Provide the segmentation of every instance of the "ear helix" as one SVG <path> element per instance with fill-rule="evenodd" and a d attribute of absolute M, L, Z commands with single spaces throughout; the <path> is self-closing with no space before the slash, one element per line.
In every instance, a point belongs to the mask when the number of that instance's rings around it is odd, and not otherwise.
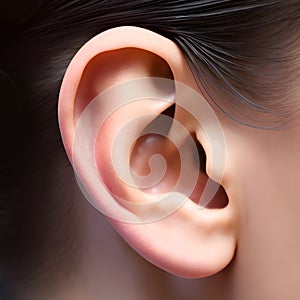
<path fill-rule="evenodd" d="M 203 129 L 203 133 L 197 133 L 209 145 L 210 165 L 209 172 L 215 182 L 208 180 L 199 199 L 195 198 L 195 202 L 207 205 L 218 191 L 225 165 L 225 143 L 221 127 L 211 107 L 197 92 L 183 84 L 172 80 L 160 78 L 142 78 L 124 82 L 106 90 L 96 97 L 85 109 L 79 119 L 75 134 L 73 148 L 73 165 L 78 180 L 83 188 L 87 184 L 91 187 L 88 199 L 95 207 L 109 217 L 120 221 L 132 223 L 151 222 L 165 217 L 179 208 L 194 195 L 199 178 L 200 161 L 195 137 L 181 123 L 165 114 L 160 114 L 166 109 L 174 104 L 190 113 L 199 123 Z M 97 141 L 105 139 L 101 134 L 101 128 L 106 124 L 114 120 L 114 113 L 126 108 L 151 106 L 153 104 L 163 107 L 159 112 L 149 112 L 144 109 L 118 128 L 116 133 L 108 137 L 112 141 L 110 151 L 107 158 L 113 165 L 113 172 L 121 186 L 131 190 L 129 198 L 118 192 L 118 187 L 113 191 L 106 186 L 95 153 Z M 162 98 L 160 90 L 170 90 L 175 87 L 175 99 Z M 151 155 L 152 150 L 159 151 L 155 155 Z M 77 174 L 86 174 L 81 177 Z M 100 165 L 107 163 L 102 161 Z"/>

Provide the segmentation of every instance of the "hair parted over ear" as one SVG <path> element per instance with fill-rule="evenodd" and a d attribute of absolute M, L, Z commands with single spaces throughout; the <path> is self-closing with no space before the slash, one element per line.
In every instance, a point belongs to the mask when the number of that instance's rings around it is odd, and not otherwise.
<path fill-rule="evenodd" d="M 220 186 L 224 174 L 225 162 L 225 142 L 220 124 L 212 109 L 201 95 L 188 64 L 177 45 L 168 39 L 146 29 L 126 26 L 112 29 L 102 33 L 92 39 L 79 50 L 68 67 L 60 91 L 58 112 L 60 129 L 65 148 L 81 185 L 89 201 L 100 211 L 107 215 L 113 226 L 133 248 L 148 260 L 165 270 L 179 276 L 192 278 L 208 276 L 218 272 L 228 265 L 234 256 L 236 245 L 236 221 L 235 204 L 228 200 L 225 190 Z M 203 199 L 205 194 L 209 199 Z"/>

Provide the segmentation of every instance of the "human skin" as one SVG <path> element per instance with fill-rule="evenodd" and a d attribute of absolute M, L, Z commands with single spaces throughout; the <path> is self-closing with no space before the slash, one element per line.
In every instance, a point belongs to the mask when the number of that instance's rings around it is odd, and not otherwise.
<path fill-rule="evenodd" d="M 298 196 L 299 192 L 300 164 L 299 152 L 300 148 L 299 118 L 294 118 L 284 128 L 273 130 L 258 129 L 239 124 L 221 113 L 213 106 L 222 127 L 226 144 L 226 165 L 221 183 L 227 194 L 229 202 L 225 208 L 212 210 L 205 209 L 200 212 L 189 202 L 165 219 L 149 224 L 131 224 L 113 220 L 109 221 L 130 245 L 146 258 L 161 268 L 178 276 L 195 278 L 210 276 L 206 279 L 194 279 L 190 281 L 168 275 L 137 258 L 129 249 L 125 250 L 115 234 L 107 234 L 108 227 L 104 217 L 90 211 L 92 217 L 86 227 L 85 242 L 83 248 L 90 251 L 103 247 L 101 236 L 106 236 L 108 249 L 114 249 L 114 263 L 108 262 L 110 272 L 117 273 L 127 268 L 134 271 L 134 278 L 146 278 L 151 291 L 122 275 L 122 289 L 129 299 L 153 299 L 153 292 L 165 299 L 225 299 L 298 299 L 299 260 L 300 241 L 297 236 L 299 225 L 298 213 L 300 206 Z M 59 117 L 62 136 L 68 156 L 72 162 L 72 143 L 74 136 L 74 124 L 83 110 L 96 94 L 118 82 L 146 76 L 166 76 L 164 64 L 169 65 L 173 79 L 184 83 L 201 93 L 195 82 L 187 63 L 177 46 L 168 40 L 150 32 L 138 28 L 124 27 L 107 32 L 85 46 L 85 51 L 79 52 L 67 71 L 60 94 Z M 152 111 L 158 114 L 165 108 L 161 105 L 148 103 L 146 107 L 142 105 L 133 106 L 131 110 L 132 116 L 121 110 L 104 126 L 103 133 L 108 146 L 101 151 L 103 161 L 98 162 L 110 181 L 105 183 L 112 189 L 117 188 L 134 202 L 136 195 L 121 184 L 108 161 L 111 141 L 110 135 L 129 118 L 144 111 Z M 211 175 L 211 155 L 208 143 L 200 132 L 202 128 L 192 119 L 178 108 L 174 117 L 186 124 L 190 131 L 194 129 L 207 154 L 207 175 Z M 102 250 L 102 254 L 84 258 L 83 270 L 100 276 L 101 287 L 121 282 L 116 279 L 112 281 L 104 275 L 107 269 L 101 274 L 100 263 L 105 255 Z M 117 60 L 124 55 L 119 49 L 134 48 L 150 52 L 155 55 L 141 55 L 139 59 Z M 171 249 L 162 242 L 173 229 L 176 237 L 173 245 L 184 245 L 183 250 Z M 101 65 L 101 54 L 108 51 L 115 62 L 111 69 L 109 65 Z M 299 91 L 293 94 L 295 105 L 299 105 Z M 163 70 L 164 74 L 150 73 L 154 70 Z M 98 78 L 89 85 L 86 83 L 92 78 Z M 88 270 L 91 263 L 94 271 Z M 100 59 L 92 61 L 99 54 Z M 156 57 L 163 58 L 164 63 Z M 206 232 L 214 232 L 211 236 Z M 93 287 L 88 292 L 92 293 Z"/>
<path fill-rule="evenodd" d="M 239 124 L 226 116 L 211 103 L 221 125 L 226 145 L 226 163 L 221 183 L 228 197 L 228 206 L 217 209 L 206 209 L 199 211 L 192 199 L 170 216 L 149 224 L 131 224 L 108 218 L 92 206 L 76 187 L 69 190 L 76 210 L 69 211 L 77 221 L 76 250 L 81 254 L 71 267 L 72 272 L 64 272 L 65 265 L 53 265 L 56 272 L 35 284 L 19 288 L 19 298 L 28 300 L 41 299 L 92 299 L 127 299 L 138 300 L 161 299 L 223 299 L 227 300 L 280 299 L 298 299 L 300 241 L 298 237 L 299 219 L 299 157 L 300 143 L 299 118 L 295 117 L 283 128 L 271 130 L 258 129 Z M 158 35 L 142 29 L 126 27 L 106 32 L 84 46 L 85 51 L 80 51 L 74 59 L 64 77 L 59 100 L 59 118 L 61 134 L 67 154 L 72 164 L 73 143 L 77 123 L 84 109 L 95 96 L 113 85 L 131 79 L 153 76 L 168 78 L 184 83 L 201 94 L 183 54 L 174 43 Z M 106 179 L 105 183 L 110 190 L 125 195 L 133 202 L 142 199 L 120 182 L 112 167 L 110 153 L 113 135 L 123 126 L 129 118 L 151 111 L 158 116 L 167 107 L 166 103 L 143 102 L 136 106 L 132 104 L 130 111 L 119 109 L 105 125 L 97 139 L 101 154 L 98 158 L 98 167 Z M 177 107 L 174 118 L 181 122 L 198 140 L 205 150 L 207 158 L 206 173 L 213 178 L 212 166 L 213 162 L 209 141 L 196 120 Z M 150 152 L 156 147 L 162 153 L 166 150 L 164 143 L 157 139 L 151 147 L 140 145 Z M 145 201 L 157 196 L 162 186 L 157 186 L 157 193 L 139 193 Z M 147 166 L 147 160 L 133 151 L 130 160 L 134 163 L 138 159 Z M 42 254 L 49 259 L 57 253 L 50 247 Z M 299 89 L 291 97 L 290 101 L 299 106 Z M 162 187 L 167 188 L 173 171 L 178 173 L 178 168 L 173 168 Z M 247 114 L 256 118 L 257 114 L 248 110 Z M 66 253 L 72 253 L 72 247 L 64 249 Z M 143 129 L 148 123 L 141 123 L 139 129 Z M 140 255 L 130 248 L 124 240 L 128 242 Z M 172 231 L 174 240 L 168 239 Z M 93 191 L 86 181 L 89 192 Z M 85 176 L 85 168 L 80 175 Z"/>

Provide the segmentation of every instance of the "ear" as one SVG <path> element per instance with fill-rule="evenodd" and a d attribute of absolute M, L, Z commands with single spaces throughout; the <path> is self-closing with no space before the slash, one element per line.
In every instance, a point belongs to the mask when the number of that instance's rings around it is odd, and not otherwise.
<path fill-rule="evenodd" d="M 84 192 L 93 205 L 108 216 L 112 224 L 128 243 L 148 260 L 167 271 L 182 277 L 202 277 L 211 275 L 220 271 L 230 262 L 235 253 L 236 241 L 236 220 L 234 205 L 227 197 L 225 190 L 218 184 L 222 179 L 225 160 L 225 147 L 221 129 L 216 133 L 219 124 L 210 106 L 200 94 L 192 73 L 180 49 L 170 40 L 148 30 L 135 27 L 120 27 L 103 32 L 91 40 L 75 55 L 66 72 L 61 88 L 58 111 L 60 129 L 65 148 Z M 203 194 L 210 194 L 212 201 L 203 203 Z"/>

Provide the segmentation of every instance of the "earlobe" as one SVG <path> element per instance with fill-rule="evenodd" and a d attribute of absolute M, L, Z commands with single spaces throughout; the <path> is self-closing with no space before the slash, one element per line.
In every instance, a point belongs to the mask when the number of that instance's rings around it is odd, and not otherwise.
<path fill-rule="evenodd" d="M 201 207 L 192 198 L 201 197 L 207 177 L 200 165 L 197 147 L 195 141 L 202 143 L 208 147 L 204 137 L 210 133 L 202 130 L 197 121 L 207 119 L 211 112 L 204 100 L 199 102 L 197 92 L 179 92 L 187 86 L 192 90 L 197 89 L 197 85 L 181 51 L 173 42 L 159 35 L 144 29 L 132 27 L 124 27 L 110 30 L 101 34 L 90 41 L 79 51 L 72 61 L 65 75 L 61 89 L 59 101 L 59 120 L 61 133 L 66 150 L 76 172 L 95 206 L 110 218 L 112 224 L 128 243 L 147 259 L 162 268 L 176 275 L 186 277 L 201 277 L 211 275 L 223 269 L 231 260 L 235 251 L 235 212 L 230 201 L 219 209 L 212 209 Z M 213 146 L 206 160 L 217 155 L 213 150 L 217 147 Z M 187 99 L 194 102 L 194 106 L 186 106 Z M 218 172 L 212 172 L 217 179 L 222 179 Z M 215 135 L 218 146 L 220 136 Z M 170 114 L 170 107 L 177 108 Z M 150 162 L 155 158 L 152 166 Z"/>

